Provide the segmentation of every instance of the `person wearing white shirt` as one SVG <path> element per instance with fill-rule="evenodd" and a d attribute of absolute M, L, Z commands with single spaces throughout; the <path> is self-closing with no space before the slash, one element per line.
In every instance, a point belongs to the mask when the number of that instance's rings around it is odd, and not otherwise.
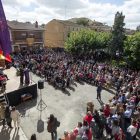
<path fill-rule="evenodd" d="M 125 99 L 129 99 L 130 97 L 130 90 L 128 90 L 125 94 Z"/>
<path fill-rule="evenodd" d="M 19 127 L 19 114 L 20 116 L 18 109 L 17 111 L 14 105 L 12 108 L 11 117 L 14 122 L 15 129 L 16 127 L 16 122 L 17 124 L 18 129 Z"/>
<path fill-rule="evenodd" d="M 114 102 L 112 107 L 110 107 L 110 116 L 111 118 L 113 114 L 114 115 L 117 109 L 116 104 Z"/>
<path fill-rule="evenodd" d="M 130 106 L 133 112 L 135 109 L 135 105 L 134 100 L 131 100 L 130 102 Z"/>
<path fill-rule="evenodd" d="M 77 126 L 74 131 L 77 135 L 78 135 L 78 134 L 82 136 L 83 135 L 83 131 L 82 124 L 81 122 L 78 122 Z"/>
<path fill-rule="evenodd" d="M 127 88 L 125 84 L 122 88 L 124 94 L 125 92 L 126 94 L 126 90 Z"/>
<path fill-rule="evenodd" d="M 125 119 L 124 117 L 125 121 L 125 127 L 127 130 L 127 124 L 130 123 L 131 119 L 130 116 L 131 118 L 132 110 L 130 106 L 127 106 L 127 109 L 124 114 Z"/>
<path fill-rule="evenodd" d="M 132 137 L 136 134 L 138 127 L 135 120 L 132 120 L 131 124 L 127 129 L 126 137 L 128 137 L 125 139 L 130 140 L 131 140 L 131 136 Z"/>

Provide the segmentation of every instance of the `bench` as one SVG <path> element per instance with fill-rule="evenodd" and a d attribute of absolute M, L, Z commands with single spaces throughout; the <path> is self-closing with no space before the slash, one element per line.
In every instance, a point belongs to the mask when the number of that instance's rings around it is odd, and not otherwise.
<path fill-rule="evenodd" d="M 24 97 L 21 97 L 21 102 L 24 102 L 24 107 L 25 105 L 25 100 L 26 100 L 31 98 L 32 101 L 32 96 L 31 94 L 30 96 L 26 97 L 28 96 Z"/>

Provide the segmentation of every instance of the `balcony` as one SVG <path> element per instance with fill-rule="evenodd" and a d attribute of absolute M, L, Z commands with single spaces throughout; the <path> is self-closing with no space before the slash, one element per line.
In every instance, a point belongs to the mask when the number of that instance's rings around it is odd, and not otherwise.
<path fill-rule="evenodd" d="M 24 40 L 26 40 L 26 38 L 15 38 L 15 41 Z"/>
<path fill-rule="evenodd" d="M 26 40 L 28 44 L 29 47 L 30 45 L 30 47 L 34 45 L 34 38 L 26 38 Z"/>

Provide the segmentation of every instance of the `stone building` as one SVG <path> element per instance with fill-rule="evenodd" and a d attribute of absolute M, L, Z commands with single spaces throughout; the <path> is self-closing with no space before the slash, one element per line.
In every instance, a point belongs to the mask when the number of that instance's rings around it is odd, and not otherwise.
<path fill-rule="evenodd" d="M 65 42 L 67 37 L 70 37 L 70 33 L 74 31 L 74 32 L 78 32 L 82 29 L 84 29 L 84 26 L 80 25 L 77 24 L 69 21 L 61 20 L 54 19 L 52 20 L 48 23 L 46 24 L 44 28 L 46 29 L 44 38 L 45 40 L 45 46 L 50 47 L 58 47 L 62 48 L 60 47 L 64 46 L 64 42 Z"/>
<path fill-rule="evenodd" d="M 12 46 L 12 50 L 13 52 L 16 51 L 21 50 L 19 51 L 26 50 L 33 50 L 40 49 L 40 47 L 43 47 L 44 43 L 44 33 L 45 29 L 41 28 L 42 27 L 38 26 L 38 22 L 36 21 L 35 25 L 30 23 L 25 23 L 14 21 L 7 21 L 10 37 Z"/>

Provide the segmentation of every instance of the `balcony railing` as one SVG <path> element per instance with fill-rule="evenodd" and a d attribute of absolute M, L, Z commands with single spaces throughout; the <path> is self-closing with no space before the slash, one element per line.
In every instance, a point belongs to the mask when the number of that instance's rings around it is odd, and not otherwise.
<path fill-rule="evenodd" d="M 24 40 L 26 40 L 26 38 L 15 38 L 15 41 Z M 34 38 L 34 40 L 45 40 L 42 38 Z"/>
<path fill-rule="evenodd" d="M 36 40 L 45 40 L 42 38 L 33 38 Z"/>
<path fill-rule="evenodd" d="M 15 38 L 15 42 L 17 39 L 17 41 L 22 40 L 26 40 L 26 38 Z"/>

